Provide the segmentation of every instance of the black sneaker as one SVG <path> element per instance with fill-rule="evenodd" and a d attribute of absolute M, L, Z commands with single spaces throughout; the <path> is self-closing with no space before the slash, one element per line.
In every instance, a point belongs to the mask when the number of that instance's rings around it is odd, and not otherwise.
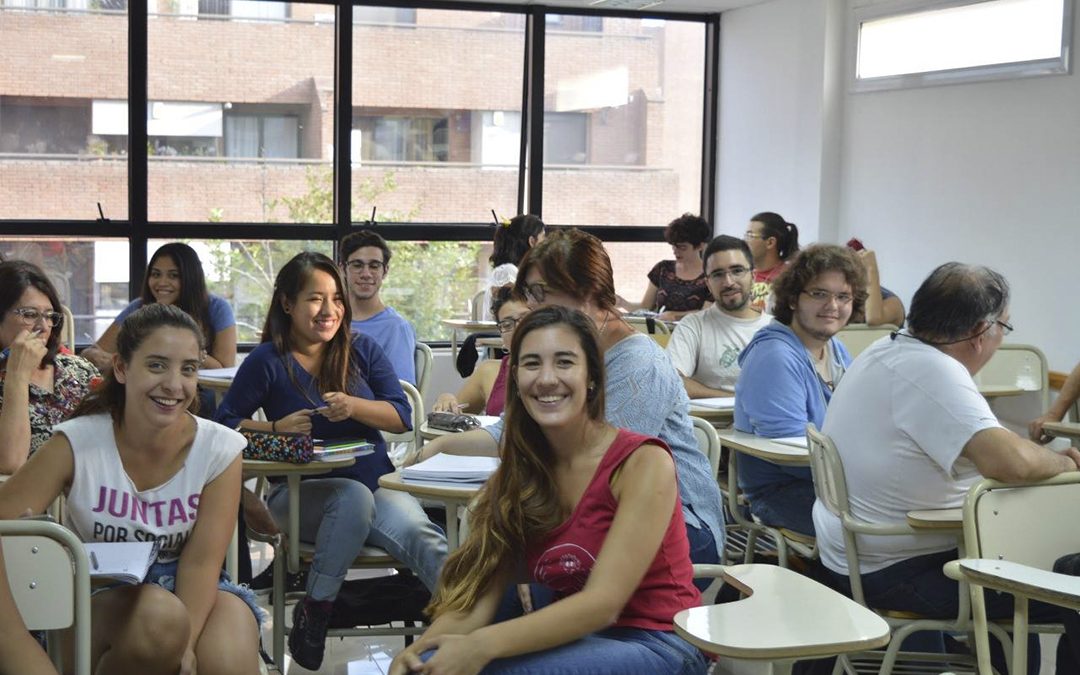
<path fill-rule="evenodd" d="M 318 670 L 321 666 L 324 655 L 328 621 L 334 604 L 329 601 L 313 601 L 306 598 L 294 606 L 292 626 L 289 633 L 288 645 L 293 661 L 308 670 Z"/>

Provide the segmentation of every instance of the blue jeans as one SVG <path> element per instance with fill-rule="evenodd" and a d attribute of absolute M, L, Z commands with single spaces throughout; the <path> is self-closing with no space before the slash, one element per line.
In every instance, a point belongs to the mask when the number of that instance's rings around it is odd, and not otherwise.
<path fill-rule="evenodd" d="M 661 675 L 705 675 L 708 663 L 702 652 L 671 632 L 617 627 L 597 632 L 575 641 L 546 650 L 492 661 L 481 671 L 481 675 L 615 675 L 638 674 Z M 422 658 L 425 662 L 435 654 L 434 650 L 423 653 Z"/>
<path fill-rule="evenodd" d="M 379 489 L 372 493 L 363 483 L 347 478 L 306 479 L 300 483 L 300 539 L 316 547 L 307 583 L 307 593 L 311 599 L 321 601 L 334 600 L 349 568 L 365 543 L 385 549 L 388 553 L 408 566 L 429 589 L 434 589 L 447 554 L 447 540 L 441 529 L 430 521 L 415 498 L 404 492 Z M 269 495 L 268 508 L 280 527 L 288 526 L 288 490 L 286 484 L 278 484 Z"/>
<path fill-rule="evenodd" d="M 809 536 L 815 536 L 812 515 L 812 510 L 815 499 L 813 482 L 798 480 L 792 481 L 774 486 L 750 499 L 750 512 L 764 524 L 773 527 L 788 529 Z"/>
<path fill-rule="evenodd" d="M 915 612 L 928 618 L 947 619 L 957 616 L 959 599 L 958 582 L 945 576 L 942 568 L 945 563 L 958 558 L 958 551 L 954 550 L 914 557 L 893 564 L 883 569 L 861 576 L 866 602 L 873 608 Z M 987 617 L 991 619 L 1013 618 L 1013 595 L 986 589 L 984 593 Z M 904 649 L 941 653 L 945 651 L 943 635 L 938 632 L 924 632 L 915 634 L 904 643 Z M 1033 623 L 1060 622 L 1060 608 L 1032 600 L 1029 604 L 1029 621 Z M 1040 649 L 1037 635 L 1030 635 L 1028 645 L 1029 673 L 1037 675 L 1040 665 Z M 998 671 L 1005 674 L 1004 655 L 998 642 L 991 639 L 991 658 Z M 848 577 L 829 571 L 839 588 L 850 595 L 850 583 Z"/>

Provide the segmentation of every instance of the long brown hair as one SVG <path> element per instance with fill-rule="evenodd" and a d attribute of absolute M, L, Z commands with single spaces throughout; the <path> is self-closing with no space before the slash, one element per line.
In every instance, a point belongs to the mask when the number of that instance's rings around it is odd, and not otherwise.
<path fill-rule="evenodd" d="M 261 337 L 261 342 L 271 342 L 284 362 L 293 384 L 302 391 L 296 378 L 292 362 L 287 358 L 292 350 L 290 330 L 292 323 L 291 316 L 285 312 L 284 301 L 295 303 L 301 291 L 317 269 L 332 276 L 343 304 L 343 317 L 338 329 L 326 346 L 326 351 L 316 377 L 320 393 L 339 391 L 349 391 L 356 378 L 363 375 L 357 371 L 358 365 L 351 357 L 350 324 L 352 313 L 340 270 L 329 257 L 317 252 L 305 251 L 295 256 L 283 266 L 276 276 L 272 298 Z"/>
<path fill-rule="evenodd" d="M 526 278 L 531 268 L 537 268 L 545 283 L 551 288 L 582 302 L 589 301 L 598 309 L 611 310 L 616 306 L 616 298 L 611 261 L 600 239 L 579 229 L 568 229 L 552 232 L 528 251 L 520 262 L 515 291 L 520 297 L 526 297 Z"/>
<path fill-rule="evenodd" d="M 488 587 L 502 565 L 515 561 L 528 547 L 558 526 L 563 519 L 558 500 L 558 490 L 552 471 L 554 454 L 539 426 L 528 413 L 520 398 L 516 376 L 522 341 L 532 331 L 553 326 L 565 326 L 577 335 L 584 353 L 590 387 L 587 394 L 586 413 L 589 421 L 603 422 L 605 408 L 603 359 L 593 321 L 580 311 L 559 306 L 547 306 L 532 311 L 519 323 L 512 340 L 504 428 L 500 450 L 501 464 L 481 491 L 470 515 L 470 532 L 464 544 L 447 558 L 437 589 L 427 610 L 433 617 L 452 611 L 469 611 Z"/>
<path fill-rule="evenodd" d="M 116 342 L 116 353 L 125 364 L 131 364 L 134 353 L 149 336 L 159 328 L 167 327 L 190 330 L 196 338 L 200 355 L 205 348 L 204 335 L 200 327 L 192 317 L 177 306 L 152 303 L 140 308 L 125 318 L 120 327 Z M 72 417 L 108 412 L 116 423 L 122 423 L 126 397 L 125 385 L 116 380 L 114 372 L 110 367 L 104 375 L 102 384 L 90 391 L 73 413 Z M 192 414 L 198 411 L 199 397 L 195 396 L 188 409 Z"/>
<path fill-rule="evenodd" d="M 212 350 L 215 336 L 210 317 L 208 292 L 203 268 L 197 253 L 188 245 L 177 241 L 163 245 L 157 249 L 150 259 L 144 277 L 141 298 L 143 305 L 157 302 L 150 288 L 151 271 L 155 263 L 162 257 L 170 258 L 178 270 L 180 278 L 180 292 L 176 305 L 194 318 L 203 332 L 206 351 Z"/>

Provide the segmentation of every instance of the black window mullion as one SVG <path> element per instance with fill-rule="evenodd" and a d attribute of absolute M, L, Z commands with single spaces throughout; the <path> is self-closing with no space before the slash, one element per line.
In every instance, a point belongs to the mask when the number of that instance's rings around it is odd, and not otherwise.
<path fill-rule="evenodd" d="M 128 191 L 129 249 L 129 298 L 133 299 L 139 295 L 143 276 L 147 263 L 148 177 L 148 147 L 147 119 L 148 99 L 148 19 L 147 0 L 131 0 L 128 5 Z"/>
<path fill-rule="evenodd" d="M 543 152 L 544 136 L 543 132 L 546 12 L 543 7 L 531 7 L 527 18 L 526 27 L 527 39 L 531 48 L 526 60 L 529 66 L 526 83 L 527 95 L 527 106 L 523 111 L 522 135 L 528 134 L 528 205 L 527 212 L 542 217 L 543 165 Z"/>
<path fill-rule="evenodd" d="M 351 151 L 353 63 L 353 6 L 350 0 L 337 0 L 336 23 L 335 73 L 334 169 L 334 224 L 336 228 L 335 242 L 340 239 L 349 228 L 352 221 L 351 204 L 352 198 Z"/>
<path fill-rule="evenodd" d="M 720 15 L 716 15 L 705 23 L 704 101 L 703 120 L 701 185 L 700 190 L 701 196 L 700 215 L 715 226 L 717 207 L 716 187 L 718 163 L 718 105 L 720 53 Z"/>

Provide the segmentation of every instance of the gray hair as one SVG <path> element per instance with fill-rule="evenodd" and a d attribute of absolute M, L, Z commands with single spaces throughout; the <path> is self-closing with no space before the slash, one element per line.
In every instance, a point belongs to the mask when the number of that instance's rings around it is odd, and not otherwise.
<path fill-rule="evenodd" d="M 992 322 L 998 319 L 1008 306 L 1010 294 L 1008 282 L 1001 274 L 985 266 L 948 262 L 937 267 L 924 281 L 914 295 L 907 318 L 908 328 L 913 335 L 933 344 L 946 344 L 963 340 L 970 336 L 980 322 Z"/>

